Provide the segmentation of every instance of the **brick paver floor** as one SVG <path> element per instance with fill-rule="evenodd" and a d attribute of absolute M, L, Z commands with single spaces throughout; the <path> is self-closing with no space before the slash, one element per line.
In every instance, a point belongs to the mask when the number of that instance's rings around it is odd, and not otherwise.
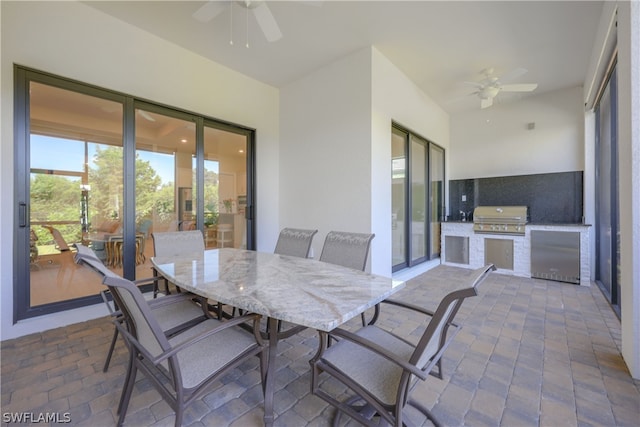
<path fill-rule="evenodd" d="M 429 378 L 412 392 L 448 426 L 638 426 L 640 422 L 640 382 L 631 378 L 620 353 L 620 323 L 596 286 L 583 287 L 561 283 L 494 274 L 479 288 L 479 296 L 466 300 L 457 319 L 464 327 L 444 356 L 444 379 Z M 123 382 L 127 358 L 126 347 L 119 341 L 109 371 L 103 374 L 102 366 L 114 328 L 106 317 L 41 333 L 1 342 L 1 389 L 2 425 L 6 425 L 11 416 L 33 416 L 32 425 L 42 425 L 37 417 L 54 416 L 73 425 L 97 427 L 116 425 L 115 411 Z M 276 426 L 329 426 L 335 411 L 309 392 L 309 360 L 316 351 L 317 333 L 306 329 L 300 334 L 280 342 L 277 361 Z M 242 366 L 226 377 L 186 412 L 184 426 L 262 426 L 263 405 L 257 360 Z M 395 297 L 433 308 L 444 294 L 456 287 L 457 280 L 468 274 L 468 270 L 445 266 L 439 266 L 409 281 Z M 174 422 L 173 412 L 146 379 L 139 376 L 124 425 L 131 426 L 171 426 Z M 425 325 L 419 318 L 395 312 L 384 305 L 380 325 L 417 336 Z M 346 325 L 352 329 L 358 325 L 357 318 Z M 422 424 L 421 418 L 415 414 L 412 419 Z"/>

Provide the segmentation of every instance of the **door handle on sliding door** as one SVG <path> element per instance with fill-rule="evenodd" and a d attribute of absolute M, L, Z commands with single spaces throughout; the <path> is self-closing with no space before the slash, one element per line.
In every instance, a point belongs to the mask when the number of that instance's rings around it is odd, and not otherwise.
<path fill-rule="evenodd" d="M 28 212 L 27 205 L 24 201 L 19 203 L 18 216 L 18 226 L 22 228 L 27 227 L 27 220 L 28 216 L 27 214 Z"/>

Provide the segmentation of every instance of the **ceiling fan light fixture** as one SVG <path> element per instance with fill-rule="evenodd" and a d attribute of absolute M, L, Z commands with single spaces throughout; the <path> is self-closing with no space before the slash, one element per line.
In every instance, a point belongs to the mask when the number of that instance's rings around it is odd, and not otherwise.
<path fill-rule="evenodd" d="M 482 89 L 478 94 L 480 98 L 485 100 L 487 99 L 491 99 L 498 95 L 500 91 L 500 87 L 488 86 Z"/>

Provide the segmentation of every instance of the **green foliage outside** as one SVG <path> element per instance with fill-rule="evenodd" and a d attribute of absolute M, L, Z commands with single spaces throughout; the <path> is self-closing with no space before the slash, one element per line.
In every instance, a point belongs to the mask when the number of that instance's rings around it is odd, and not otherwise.
<path fill-rule="evenodd" d="M 55 225 L 69 244 L 82 240 L 82 232 L 80 224 L 81 208 L 81 182 L 80 178 L 55 175 L 31 174 L 31 221 L 78 221 L 78 224 L 62 225 Z M 102 148 L 98 145 L 93 163 L 89 168 L 89 185 L 88 216 L 90 231 L 101 224 L 91 224 L 92 221 L 103 221 L 108 219 L 121 220 L 123 212 L 123 152 L 121 147 L 112 147 Z M 174 182 L 163 183 L 161 178 L 147 160 L 142 160 L 136 153 L 136 225 L 148 218 L 156 222 L 167 223 L 176 217 Z M 205 225 L 217 224 L 218 208 L 218 174 L 212 171 L 205 171 Z M 38 237 L 38 245 L 54 244 L 48 229 L 35 225 L 31 227 Z"/>

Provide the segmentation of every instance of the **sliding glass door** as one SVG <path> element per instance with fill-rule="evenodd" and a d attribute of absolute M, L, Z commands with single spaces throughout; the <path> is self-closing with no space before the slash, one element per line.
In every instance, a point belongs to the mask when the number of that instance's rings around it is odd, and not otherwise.
<path fill-rule="evenodd" d="M 253 154 L 254 131 L 117 93 L 16 66 L 16 138 L 15 149 L 17 198 L 15 239 L 16 243 L 14 286 L 16 320 L 68 309 L 100 301 L 98 294 L 104 288 L 97 274 L 73 263 L 74 243 L 88 245 L 112 271 L 130 279 L 150 277 L 152 273 L 150 259 L 153 255 L 153 232 L 202 230 L 208 247 L 254 247 L 253 188 Z"/>
<path fill-rule="evenodd" d="M 596 116 L 596 225 L 595 229 L 596 239 L 596 281 L 618 314 L 620 309 L 620 272 L 619 268 L 620 252 L 618 201 L 618 191 L 617 108 L 617 80 L 615 67 L 611 72 L 610 76 L 595 110 Z"/>
<path fill-rule="evenodd" d="M 29 108 L 27 117 L 29 126 L 28 143 L 28 172 L 27 195 L 28 219 L 17 229 L 21 238 L 28 234 L 29 242 L 28 268 L 23 270 L 28 276 L 24 283 L 28 283 L 28 307 L 39 307 L 94 295 L 104 289 L 98 276 L 78 267 L 73 260 L 73 243 L 89 244 L 94 229 L 98 227 L 98 219 L 113 228 L 112 232 L 119 232 L 123 200 L 122 147 L 122 127 L 114 124 L 122 121 L 123 105 L 119 102 L 35 81 L 26 83 L 29 93 Z M 26 261 L 27 257 L 21 252 L 18 261 Z M 102 120 L 107 115 L 111 120 Z"/>
<path fill-rule="evenodd" d="M 438 256 L 440 252 L 440 223 L 441 213 L 444 209 L 444 150 L 431 142 L 398 126 L 393 126 L 392 131 L 392 259 L 393 271 L 416 265 Z"/>
<path fill-rule="evenodd" d="M 250 134 L 235 132 L 220 124 L 205 122 L 204 131 L 204 218 L 206 245 L 210 247 L 224 247 L 245 248 L 249 247 L 246 217 L 247 217 L 248 177 L 247 168 Z"/>

